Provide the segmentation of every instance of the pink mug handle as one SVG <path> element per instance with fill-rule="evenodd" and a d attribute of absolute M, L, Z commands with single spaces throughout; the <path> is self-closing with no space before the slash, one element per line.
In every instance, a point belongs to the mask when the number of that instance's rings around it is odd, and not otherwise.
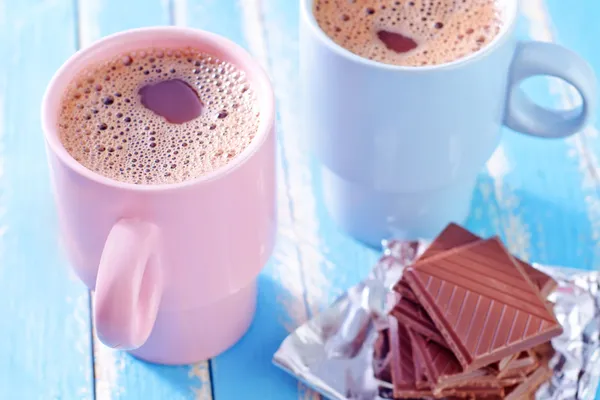
<path fill-rule="evenodd" d="M 158 228 L 154 225 L 140 220 L 122 219 L 115 224 L 108 235 L 100 261 L 95 290 L 94 314 L 95 324 L 99 339 L 109 347 L 126 350 L 137 349 L 146 342 L 154 326 L 163 289 L 163 278 L 157 256 Z"/>

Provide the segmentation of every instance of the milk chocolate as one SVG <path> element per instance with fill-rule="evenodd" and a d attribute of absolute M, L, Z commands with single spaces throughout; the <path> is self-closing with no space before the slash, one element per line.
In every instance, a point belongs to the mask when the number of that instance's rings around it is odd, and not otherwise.
<path fill-rule="evenodd" d="M 448 250 L 474 243 L 484 239 L 457 225 L 458 224 L 451 223 L 444 230 L 431 244 L 427 250 L 422 255 L 418 261 L 422 261 Z M 550 276 L 536 269 L 529 264 L 516 258 L 530 278 L 540 291 L 541 295 L 545 298 L 555 290 L 557 286 L 557 282 Z M 400 280 L 394 289 L 404 296 L 415 302 L 414 294 L 410 293 L 410 289 L 404 280 Z"/>
<path fill-rule="evenodd" d="M 405 298 L 401 298 L 391 313 L 391 314 L 397 318 L 399 322 L 407 328 L 421 334 L 427 338 L 436 342 L 448 348 L 448 346 L 445 340 L 431 319 L 420 305 L 413 302 Z"/>
<path fill-rule="evenodd" d="M 412 347 L 408 331 L 404 326 L 400 325 L 394 317 L 389 317 L 389 331 L 388 329 L 391 358 L 391 379 L 393 386 L 393 397 L 397 399 L 404 399 L 428 397 L 432 395 L 431 389 L 417 389 L 415 371 L 414 367 Z"/>
<path fill-rule="evenodd" d="M 441 396 L 447 389 L 467 387 L 486 388 L 492 389 L 500 387 L 498 380 L 493 372 L 485 368 L 469 372 L 465 372 L 452 352 L 446 348 L 432 341 L 428 341 L 421 335 L 413 331 L 409 331 L 409 335 L 411 340 L 413 356 L 419 360 L 415 365 L 423 368 L 431 389 L 436 396 Z M 417 377 L 419 374 L 419 370 L 417 370 Z"/>
<path fill-rule="evenodd" d="M 409 337 L 411 337 L 411 344 L 413 351 L 413 362 L 415 373 L 416 382 L 416 386 L 421 389 L 427 389 L 431 390 L 431 386 L 427 374 L 425 363 L 423 357 L 419 356 L 418 351 L 413 343 L 411 331 L 409 329 Z"/>
<path fill-rule="evenodd" d="M 522 400 L 535 398 L 535 392 L 552 377 L 552 370 L 543 364 L 542 366 L 537 369 L 524 381 L 520 384 L 507 390 L 507 395 L 504 400 Z"/>
<path fill-rule="evenodd" d="M 435 398 L 443 398 L 447 400 L 469 399 L 470 400 L 490 400 L 503 399 L 505 392 L 504 388 L 496 388 L 476 386 L 464 386 L 466 387 L 449 388 L 444 391 L 442 395 Z"/>
<path fill-rule="evenodd" d="M 452 223 L 447 226 L 420 257 L 419 261 L 421 261 L 434 256 L 445 251 L 480 241 L 482 238 L 476 235 L 456 224 Z"/>
<path fill-rule="evenodd" d="M 393 383 L 393 393 L 383 387 L 379 389 L 384 398 L 405 399 L 454 396 L 458 398 L 469 398 L 475 393 L 483 395 L 500 395 L 504 390 L 500 387 L 485 387 L 484 385 L 476 386 L 469 383 L 460 387 L 451 387 L 441 390 L 436 390 L 435 394 L 429 387 L 421 368 L 415 365 L 415 355 L 412 350 L 412 346 L 409 331 L 397 322 L 394 317 L 389 317 L 389 330 L 381 332 L 376 342 L 375 357 L 385 360 L 390 356 L 389 361 L 378 364 L 384 366 L 382 372 L 376 376 L 380 381 Z M 382 337 L 387 333 L 387 338 Z"/>
<path fill-rule="evenodd" d="M 373 368 L 375 377 L 380 380 L 387 382 L 391 382 L 391 372 L 390 367 L 391 359 L 391 355 L 389 347 L 389 334 L 388 330 L 384 330 L 379 333 L 374 346 Z"/>
<path fill-rule="evenodd" d="M 408 284 L 405 279 L 401 279 L 394 287 L 394 291 L 400 294 L 402 298 L 404 298 L 413 302 L 414 303 L 418 303 L 418 298 L 417 300 L 416 296 Z"/>
<path fill-rule="evenodd" d="M 546 342 L 546 343 L 536 346 L 532 349 L 533 352 L 542 362 L 550 360 L 555 354 L 555 350 L 550 342 Z"/>
<path fill-rule="evenodd" d="M 417 263 L 405 271 L 404 276 L 422 306 L 427 312 L 466 372 L 474 371 L 518 352 L 524 351 L 543 343 L 562 333 L 562 328 L 519 263 L 515 262 L 498 239 L 489 239 L 433 256 Z"/>
<path fill-rule="evenodd" d="M 539 364 L 538 358 L 533 351 L 529 350 L 529 351 L 522 352 L 514 355 L 509 361 L 505 362 L 501 361 L 498 365 L 494 365 L 493 368 L 497 368 L 497 379 L 504 379 L 507 383 L 512 378 L 522 378 L 523 380 L 533 371 L 538 368 Z"/>

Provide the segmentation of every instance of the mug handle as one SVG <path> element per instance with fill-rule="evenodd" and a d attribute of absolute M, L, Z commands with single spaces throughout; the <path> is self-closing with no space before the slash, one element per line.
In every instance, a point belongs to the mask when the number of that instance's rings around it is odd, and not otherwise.
<path fill-rule="evenodd" d="M 155 225 L 140 220 L 122 219 L 115 224 L 108 235 L 101 258 L 96 283 L 94 303 L 94 319 L 99 339 L 106 345 L 110 347 L 125 350 L 137 349 L 146 342 L 154 326 L 163 290 L 163 278 L 157 255 L 158 229 Z"/>
<path fill-rule="evenodd" d="M 575 53 L 561 46 L 552 43 L 538 42 L 519 42 L 512 65 L 505 121 L 505 125 L 514 130 L 530 135 L 547 138 L 559 138 L 571 135 L 583 129 L 589 122 L 596 108 L 597 83 L 595 73 L 589 64 Z M 579 107 L 569 110 L 550 110 L 534 103 L 527 95 L 519 85 L 526 79 L 538 75 L 546 75 L 559 78 L 571 84 L 580 94 L 584 103 Z"/>

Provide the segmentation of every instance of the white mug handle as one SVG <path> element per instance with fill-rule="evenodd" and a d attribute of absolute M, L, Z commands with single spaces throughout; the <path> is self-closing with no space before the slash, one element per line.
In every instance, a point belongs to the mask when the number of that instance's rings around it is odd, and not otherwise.
<path fill-rule="evenodd" d="M 552 43 L 538 42 L 519 42 L 512 67 L 509 85 L 509 91 L 504 124 L 514 130 L 522 133 L 545 138 L 559 138 L 569 136 L 583 129 L 589 122 L 596 108 L 597 82 L 594 71 L 588 63 L 575 53 L 561 46 Z M 559 78 L 571 84 L 581 95 L 583 102 L 581 106 L 570 110 L 551 110 L 534 103 L 527 95 L 520 86 L 525 79 L 541 75 L 545 75 Z"/>

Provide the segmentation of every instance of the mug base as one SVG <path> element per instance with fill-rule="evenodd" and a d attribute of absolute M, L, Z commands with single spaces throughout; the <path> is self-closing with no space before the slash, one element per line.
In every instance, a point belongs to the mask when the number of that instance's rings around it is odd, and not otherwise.
<path fill-rule="evenodd" d="M 219 301 L 200 308 L 179 311 L 175 310 L 159 311 L 153 331 L 145 344 L 136 350 L 128 351 L 133 356 L 147 362 L 168 365 L 184 365 L 207 360 L 225 351 L 234 345 L 249 329 L 255 313 L 257 297 L 257 284 L 254 280 L 250 285 Z"/>
<path fill-rule="evenodd" d="M 429 239 L 434 237 L 451 222 L 462 223 L 467 219 L 470 209 L 476 178 L 472 178 L 456 182 L 442 189 L 410 193 L 394 193 L 379 191 L 344 179 L 327 168 L 322 166 L 322 176 L 324 201 L 330 216 L 340 228 L 356 239 L 372 247 L 380 248 L 382 240 L 391 238 L 400 239 Z"/>

